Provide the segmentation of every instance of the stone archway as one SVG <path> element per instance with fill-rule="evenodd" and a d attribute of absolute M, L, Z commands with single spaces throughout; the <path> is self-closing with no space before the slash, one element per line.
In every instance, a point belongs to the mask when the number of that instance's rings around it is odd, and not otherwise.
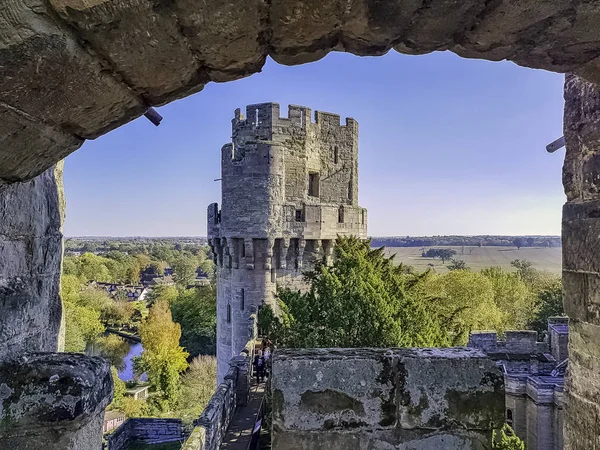
<path fill-rule="evenodd" d="M 0 164 L 0 283 L 2 339 L 13 344 L 0 351 L 0 360 L 28 351 L 55 351 L 58 347 L 56 315 L 49 305 L 57 304 L 61 251 L 51 240 L 61 232 L 55 221 L 60 203 L 51 167 L 83 144 L 143 114 L 149 106 L 164 104 L 202 90 L 205 83 L 230 81 L 260 71 L 268 55 L 281 64 L 299 64 L 316 60 L 333 51 L 348 51 L 358 55 L 380 55 L 392 49 L 412 55 L 447 49 L 463 57 L 496 60 L 507 59 L 528 67 L 577 74 L 566 78 L 565 136 L 568 148 L 563 177 L 568 200 L 563 213 L 563 278 L 567 310 L 571 318 L 571 362 L 567 398 L 566 449 L 600 448 L 597 426 L 600 421 L 600 310 L 598 296 L 600 269 L 598 235 L 600 200 L 598 155 L 600 151 L 600 90 L 592 83 L 600 83 L 600 5 L 586 0 L 464 0 L 350 0 L 346 1 L 250 0 L 245 2 L 178 0 L 9 0 L 0 7 Z M 51 334 L 35 344 L 37 331 Z M 39 315 L 51 316 L 49 326 Z M 9 186 L 42 175 L 31 182 Z M 28 311 L 21 315 L 22 303 Z"/>

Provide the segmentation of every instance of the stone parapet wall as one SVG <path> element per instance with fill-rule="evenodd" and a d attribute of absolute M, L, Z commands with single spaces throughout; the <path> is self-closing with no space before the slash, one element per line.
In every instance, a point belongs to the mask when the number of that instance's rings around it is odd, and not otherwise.
<path fill-rule="evenodd" d="M 503 377 L 499 368 L 479 350 L 464 348 L 445 349 L 339 349 L 279 350 L 274 354 L 272 367 L 273 429 L 272 441 L 274 450 L 406 449 L 431 450 L 438 449 L 489 449 L 492 428 L 501 426 L 504 421 L 505 402 Z"/>
<path fill-rule="evenodd" d="M 252 375 L 255 343 L 257 335 L 256 315 L 252 314 L 248 326 L 248 332 L 251 338 L 238 356 L 231 359 L 229 369 L 200 417 L 194 422 L 195 426 L 189 438 L 181 450 L 218 450 L 225 434 L 238 406 L 247 404 Z"/>
<path fill-rule="evenodd" d="M 469 338 L 468 347 L 477 348 L 482 350 L 489 354 L 497 353 L 516 354 L 526 354 L 531 355 L 541 353 L 550 353 L 550 348 L 547 342 L 537 342 L 537 332 L 528 330 L 516 331 L 506 331 L 504 339 L 499 339 L 495 331 L 475 331 L 470 334 Z"/>
<path fill-rule="evenodd" d="M 184 442 L 186 435 L 181 419 L 143 418 L 130 418 L 123 423 L 115 432 L 109 435 L 108 440 L 108 450 L 127 450 L 131 444 L 157 444 L 177 441 Z"/>
<path fill-rule="evenodd" d="M 101 448 L 104 410 L 114 396 L 109 363 L 103 358 L 71 353 L 30 353 L 0 363 L 0 449 L 25 450 L 96 450 Z"/>

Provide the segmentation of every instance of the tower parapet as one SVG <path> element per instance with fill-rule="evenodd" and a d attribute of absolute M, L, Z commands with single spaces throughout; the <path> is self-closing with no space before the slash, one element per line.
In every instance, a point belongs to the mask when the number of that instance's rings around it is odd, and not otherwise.
<path fill-rule="evenodd" d="M 301 286 L 301 273 L 317 259 L 331 260 L 334 242 L 338 235 L 352 235 L 367 238 L 367 212 L 358 205 L 358 123 L 349 117 L 342 126 L 339 115 L 315 111 L 313 120 L 310 108 L 290 104 L 287 117 L 281 117 L 279 103 L 260 103 L 246 106 L 245 115 L 237 108 L 232 119 L 232 142 L 223 146 L 221 151 L 222 189 L 221 210 L 215 202 L 208 207 L 208 236 L 217 264 L 218 327 L 218 343 L 219 379 L 226 371 L 229 359 L 243 348 L 248 338 L 245 325 L 249 306 L 259 307 L 266 303 L 274 304 L 275 284 Z"/>

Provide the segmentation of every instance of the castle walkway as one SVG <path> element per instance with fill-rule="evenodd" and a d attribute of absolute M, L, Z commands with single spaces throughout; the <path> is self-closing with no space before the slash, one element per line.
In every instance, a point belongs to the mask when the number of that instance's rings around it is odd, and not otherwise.
<path fill-rule="evenodd" d="M 254 378 L 249 396 L 248 403 L 244 406 L 238 406 L 220 447 L 221 450 L 248 450 L 252 441 L 254 427 L 257 420 L 257 416 L 260 410 L 265 391 L 265 383 L 257 383 Z"/>

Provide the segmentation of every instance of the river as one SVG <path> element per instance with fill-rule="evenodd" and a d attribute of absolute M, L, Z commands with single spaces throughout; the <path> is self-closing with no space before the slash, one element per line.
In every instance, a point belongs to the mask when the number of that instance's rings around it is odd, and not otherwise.
<path fill-rule="evenodd" d="M 92 344 L 87 347 L 85 353 L 89 356 L 101 356 L 109 360 L 109 362 L 117 368 L 119 378 L 124 381 L 129 381 L 134 378 L 133 363 L 133 358 L 141 355 L 143 348 L 141 343 L 132 341 L 117 335 L 107 333 L 96 343 Z M 147 381 L 146 373 L 140 377 L 140 381 Z"/>

